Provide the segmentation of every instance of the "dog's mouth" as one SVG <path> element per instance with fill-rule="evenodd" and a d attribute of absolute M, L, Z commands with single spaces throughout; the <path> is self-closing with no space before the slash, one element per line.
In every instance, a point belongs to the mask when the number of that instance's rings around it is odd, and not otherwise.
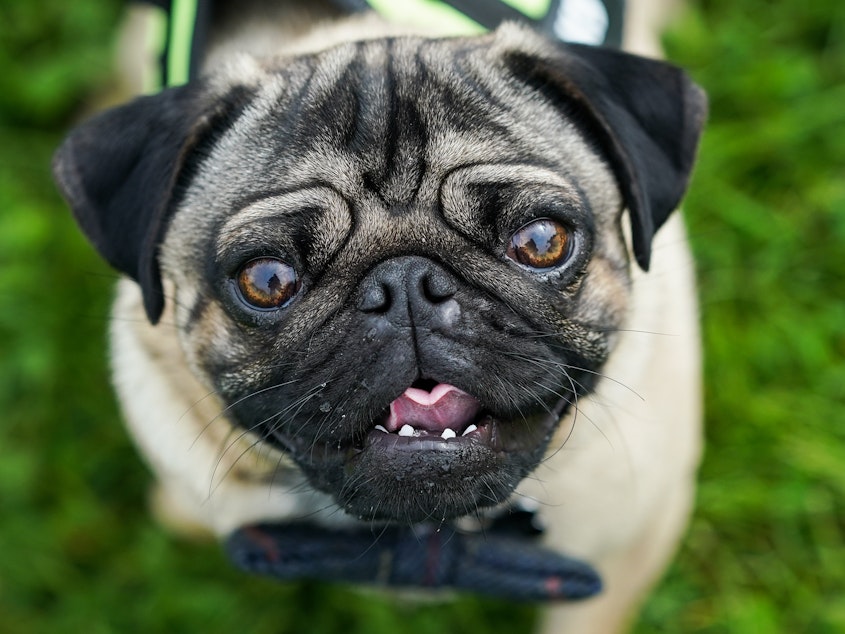
<path fill-rule="evenodd" d="M 487 422 L 490 417 L 476 398 L 452 385 L 443 383 L 437 383 L 430 387 L 425 382 L 417 382 L 392 402 L 369 434 L 377 438 L 384 434 L 422 441 L 428 440 L 445 441 L 474 435 L 478 438 L 482 437 L 489 426 Z"/>
<path fill-rule="evenodd" d="M 429 380 L 417 381 L 394 400 L 376 420 L 371 430 L 354 443 L 356 450 L 385 451 L 452 451 L 477 445 L 495 453 L 532 451 L 548 437 L 565 410 L 568 400 L 562 400 L 553 406 L 549 406 L 539 415 L 520 416 L 518 420 L 498 416 L 488 409 L 475 397 L 453 385 Z"/>
<path fill-rule="evenodd" d="M 506 501 L 516 486 L 539 463 L 570 399 L 546 405 L 538 412 L 510 417 L 485 406 L 482 401 L 453 384 L 434 381 L 416 381 L 391 402 L 384 410 L 345 442 L 309 442 L 303 438 L 281 438 L 315 486 L 333 495 L 338 503 L 349 512 L 363 519 L 380 519 L 416 522 L 434 519 L 439 521 L 464 515 Z"/>

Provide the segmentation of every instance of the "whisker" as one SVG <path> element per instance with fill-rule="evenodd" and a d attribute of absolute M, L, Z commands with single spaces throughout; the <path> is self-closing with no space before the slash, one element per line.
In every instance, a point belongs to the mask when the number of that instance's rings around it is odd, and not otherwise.
<path fill-rule="evenodd" d="M 267 392 L 294 384 L 300 379 L 293 379 L 285 382 L 272 385 L 250 393 L 238 399 L 225 407 L 207 422 L 197 436 L 191 445 L 193 446 L 211 425 L 219 419 L 225 416 L 233 408 L 249 399 Z"/>
<path fill-rule="evenodd" d="M 598 371 L 550 359 L 539 359 L 511 351 L 501 351 L 507 356 L 533 364 L 544 369 L 566 371 L 571 370 L 586 373 L 611 382 L 625 389 L 641 400 L 645 401 L 644 397 L 630 386 L 608 375 Z M 576 382 L 578 386 L 586 391 L 586 387 L 579 382 Z"/>
<path fill-rule="evenodd" d="M 242 455 L 238 457 L 226 471 L 221 479 L 220 479 L 215 486 L 214 482 L 217 474 L 217 470 L 228 452 L 241 440 L 248 434 L 253 432 L 274 419 L 280 419 L 286 415 L 294 406 L 298 406 L 297 412 L 294 415 L 299 412 L 306 402 L 322 391 L 324 385 L 320 385 L 313 388 L 285 408 L 255 423 L 247 428 L 240 428 L 240 433 L 219 453 L 217 461 L 211 475 L 209 497 L 225 479 Z M 264 439 L 275 431 L 276 427 L 271 427 L 264 436 Z M 237 428 L 233 428 L 230 434 L 222 441 L 226 443 Z M 262 441 L 261 437 L 250 446 L 253 447 Z M 266 388 L 250 395 L 250 396 L 267 391 Z"/>

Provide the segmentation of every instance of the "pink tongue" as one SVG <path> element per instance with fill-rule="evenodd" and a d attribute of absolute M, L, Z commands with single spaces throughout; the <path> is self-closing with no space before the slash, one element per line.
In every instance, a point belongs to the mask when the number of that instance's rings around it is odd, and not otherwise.
<path fill-rule="evenodd" d="M 385 426 L 390 432 L 396 432 L 407 424 L 415 428 L 439 434 L 448 427 L 459 434 L 474 419 L 481 407 L 480 403 L 470 395 L 451 385 L 439 384 L 430 392 L 415 388 L 409 388 L 399 397 L 391 403 L 389 416 Z"/>

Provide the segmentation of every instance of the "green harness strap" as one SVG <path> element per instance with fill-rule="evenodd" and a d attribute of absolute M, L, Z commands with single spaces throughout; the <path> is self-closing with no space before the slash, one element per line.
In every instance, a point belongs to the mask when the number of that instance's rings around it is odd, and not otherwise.
<path fill-rule="evenodd" d="M 461 10 L 463 2 L 448 2 L 437 0 L 403 0 L 399 2 L 395 0 L 367 0 L 367 4 L 387 19 L 395 22 L 435 27 L 448 34 L 475 34 L 484 32 L 489 28 L 470 16 L 473 14 Z M 506 17 L 534 21 L 539 21 L 548 14 L 552 0 L 501 0 L 487 3 L 488 7 L 510 7 L 513 11 Z M 483 2 L 471 2 L 470 4 L 484 10 Z"/>
<path fill-rule="evenodd" d="M 197 0 L 172 0 L 171 20 L 168 31 L 169 47 L 169 53 L 167 57 L 167 70 L 168 86 L 180 85 L 188 82 L 190 78 L 192 50 L 197 14 Z"/>

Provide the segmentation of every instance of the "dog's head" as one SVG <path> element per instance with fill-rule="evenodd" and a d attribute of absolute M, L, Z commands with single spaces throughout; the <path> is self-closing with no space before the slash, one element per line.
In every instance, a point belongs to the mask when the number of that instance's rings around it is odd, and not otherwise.
<path fill-rule="evenodd" d="M 157 322 L 164 305 L 162 278 L 171 286 L 183 353 L 201 380 L 221 396 L 232 423 L 289 454 L 315 485 L 355 516 L 410 521 L 455 517 L 503 501 L 540 460 L 561 417 L 594 383 L 624 315 L 629 289 L 630 254 L 647 269 L 652 236 L 679 202 L 688 180 L 705 111 L 704 95 L 677 68 L 601 48 L 553 45 L 520 28 L 507 26 L 480 38 L 435 40 L 397 39 L 352 43 L 304 57 L 241 62 L 206 80 L 141 99 L 106 113 L 76 129 L 57 153 L 54 172 L 84 231 L 110 263 L 140 283 L 150 321 Z M 622 212 L 629 210 L 632 245 L 626 245 Z"/>

